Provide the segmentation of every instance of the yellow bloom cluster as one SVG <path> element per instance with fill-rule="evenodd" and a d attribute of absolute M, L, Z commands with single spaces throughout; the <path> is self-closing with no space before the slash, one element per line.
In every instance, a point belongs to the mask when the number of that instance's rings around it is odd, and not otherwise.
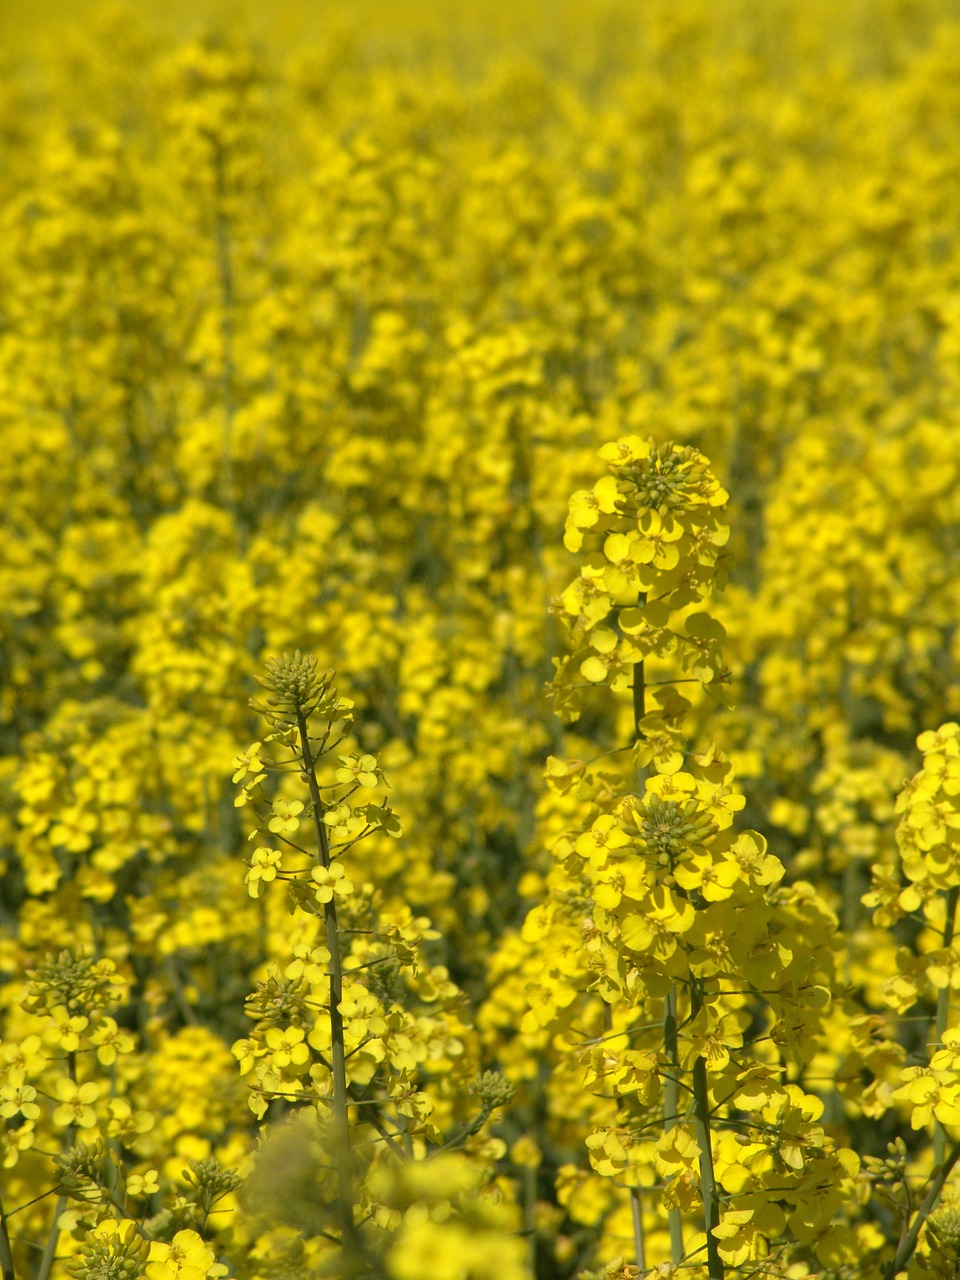
<path fill-rule="evenodd" d="M 900 1070 L 900 1085 L 890 1097 L 907 1108 L 912 1128 L 924 1128 L 936 1120 L 935 1152 L 942 1161 L 945 1128 L 960 1128 L 960 1027 L 950 1027 L 950 992 L 960 986 L 960 958 L 955 939 L 958 900 L 960 896 L 960 726 L 952 722 L 918 736 L 917 745 L 923 756 L 922 769 L 904 786 L 896 803 L 900 818 L 896 833 L 905 888 L 886 865 L 875 868 L 873 889 L 863 897 L 879 922 L 890 925 L 910 915 L 923 921 L 923 929 L 913 948 L 902 946 L 897 953 L 898 974 L 889 980 L 883 993 L 888 1004 L 902 1013 L 915 1007 L 925 999 L 937 1002 L 933 1044 L 926 1061 Z"/>
<path fill-rule="evenodd" d="M 652 654 L 662 657 L 675 653 L 679 667 L 708 682 L 719 675 L 718 648 L 724 629 L 702 612 L 686 615 L 681 634 L 670 627 L 671 614 L 709 595 L 716 577 L 718 551 L 728 540 L 729 529 L 716 518 L 729 497 L 706 468 L 698 450 L 629 437 L 606 446 L 600 451 L 613 473 L 572 497 L 563 544 L 574 553 L 586 547 L 578 577 L 561 596 L 561 608 L 572 620 L 573 654 L 560 663 L 554 689 L 563 689 L 565 673 L 572 667 L 593 683 L 608 683 L 615 692 L 629 686 L 633 666 Z M 610 625 L 611 611 L 616 609 L 615 627 Z"/>
<path fill-rule="evenodd" d="M 684 759 L 681 711 L 671 708 L 675 741 L 663 760 L 646 750 L 645 670 L 649 649 L 627 649 L 626 677 L 632 687 L 639 749 L 632 752 L 643 786 L 618 796 L 610 777 L 592 790 L 595 816 L 586 829 L 559 838 L 548 900 L 528 914 L 523 935 L 541 971 L 520 1029 L 529 1034 L 560 1030 L 556 1048 L 574 1050 L 579 1032 L 580 1087 L 599 1099 L 584 1114 L 595 1126 L 585 1142 L 594 1171 L 632 1189 L 638 1255 L 644 1230 L 637 1189 L 646 1187 L 649 1201 L 675 1213 L 702 1201 L 705 1221 L 693 1250 L 707 1249 L 710 1276 L 765 1256 L 784 1233 L 814 1251 L 827 1238 L 859 1168 L 857 1153 L 837 1147 L 818 1123 L 822 1101 L 786 1080 L 790 1063 L 802 1066 L 824 1034 L 822 1019 L 837 978 L 826 934 L 831 914 L 810 885 L 777 890 L 785 870 L 760 833 L 732 827 L 746 800 L 732 786 L 731 767 L 713 747 Z M 592 491 L 615 519 L 629 502 L 630 520 L 642 529 L 651 510 L 667 509 L 676 526 L 701 527 L 705 554 L 686 569 L 685 588 L 670 578 L 684 560 L 651 570 L 630 613 L 639 625 L 711 595 L 717 580 L 716 547 L 727 539 L 712 514 L 726 499 L 703 458 L 667 445 L 654 455 L 658 466 L 624 493 L 601 480 Z M 581 492 L 571 499 L 567 544 L 580 551 L 582 526 L 599 518 Z M 632 465 L 652 452 L 632 438 L 601 449 L 601 457 Z M 719 629 L 700 611 L 696 633 L 709 638 L 709 674 L 720 669 Z M 553 761 L 546 780 L 562 794 L 582 772 Z M 673 656 L 678 676 L 692 667 L 683 639 L 660 653 Z M 585 606 L 571 633 L 590 632 L 590 589 L 578 590 Z M 672 1262 L 687 1265 L 679 1219 L 673 1229 Z M 671 459 L 693 466 L 693 484 L 684 475 L 670 488 Z M 598 616 L 607 626 L 618 601 L 601 590 Z M 624 684 L 623 672 L 594 672 L 615 691 Z M 594 554 L 588 551 L 581 573 L 593 574 Z M 802 946 L 796 944 L 799 915 L 806 916 Z M 725 1128 L 737 1132 L 737 1144 L 724 1146 Z M 679 695 L 653 691 L 668 703 Z M 680 1083 L 692 1102 L 679 1102 Z M 637 583 L 622 588 L 636 599 Z"/>

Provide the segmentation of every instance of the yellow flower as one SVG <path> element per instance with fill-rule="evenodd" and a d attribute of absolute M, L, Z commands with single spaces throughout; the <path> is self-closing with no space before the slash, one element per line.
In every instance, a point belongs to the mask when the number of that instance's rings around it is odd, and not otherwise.
<path fill-rule="evenodd" d="M 77 1126 L 81 1128 L 92 1128 L 97 1122 L 96 1113 L 92 1104 L 100 1098 L 101 1086 L 97 1081 L 89 1081 L 81 1085 L 66 1077 L 60 1077 L 55 1084 L 55 1095 L 60 1101 L 53 1114 L 53 1123 L 59 1126 Z"/>
<path fill-rule="evenodd" d="M 0 1117 L 9 1118 L 19 1114 L 28 1120 L 36 1120 L 40 1114 L 40 1107 L 35 1101 L 38 1092 L 31 1086 L 23 1083 L 22 1078 L 18 1080 L 11 1074 L 10 1082 L 0 1087 Z"/>
<path fill-rule="evenodd" d="M 232 778 L 232 783 L 238 783 L 249 774 L 258 775 L 256 781 L 262 780 L 265 776 L 261 759 L 262 743 L 258 741 L 254 743 L 244 752 L 240 753 L 234 757 L 231 763 L 231 767 L 234 771 Z"/>
<path fill-rule="evenodd" d="M 262 885 L 272 882 L 282 866 L 282 852 L 271 848 L 260 847 L 256 849 L 252 854 L 250 866 L 245 877 L 245 881 L 250 897 L 255 898 L 259 897 Z"/>
<path fill-rule="evenodd" d="M 339 757 L 341 767 L 335 771 L 335 779 L 342 784 L 355 783 L 364 788 L 373 788 L 379 785 L 381 781 L 381 775 L 376 756 L 365 754 L 360 756 L 352 755 Z"/>
<path fill-rule="evenodd" d="M 311 876 L 316 886 L 313 891 L 314 899 L 321 904 L 331 901 L 335 896 L 347 896 L 353 892 L 355 886 L 346 876 L 343 866 L 339 863 L 334 863 L 328 867 L 317 865 L 311 869 Z"/>
<path fill-rule="evenodd" d="M 97 1046 L 97 1058 L 103 1065 L 110 1065 L 116 1061 L 118 1054 L 125 1054 L 133 1052 L 136 1046 L 136 1039 L 128 1032 L 121 1030 L 113 1018 L 103 1016 L 90 1036 L 90 1044 Z"/>
<path fill-rule="evenodd" d="M 735 885 L 741 874 L 740 866 L 732 858 L 718 857 L 709 853 L 694 853 L 677 867 L 674 874 L 678 884 L 688 891 L 697 891 L 706 902 L 718 902 L 728 898 L 733 894 Z"/>
<path fill-rule="evenodd" d="M 157 1241 L 151 1242 L 149 1258 L 146 1268 L 147 1280 L 208 1280 L 228 1274 L 228 1268 L 216 1262 L 214 1252 L 194 1230 L 178 1231 L 170 1244 Z"/>
<path fill-rule="evenodd" d="M 135 1174 L 128 1177 L 126 1183 L 126 1190 L 129 1195 L 135 1198 L 143 1198 L 159 1192 L 159 1172 L 155 1169 L 150 1169 L 141 1175 Z"/>
<path fill-rule="evenodd" d="M 304 1042 L 304 1030 L 298 1027 L 289 1027 L 285 1029 L 270 1026 L 265 1033 L 265 1042 L 271 1053 L 271 1060 L 275 1068 L 280 1071 L 292 1066 L 296 1068 L 304 1066 L 309 1060 L 309 1048 Z"/>
<path fill-rule="evenodd" d="M 89 1019 L 82 1015 L 71 1015 L 64 1006 L 57 1006 L 50 1010 L 54 1025 L 44 1028 L 44 1039 L 56 1045 L 64 1052 L 75 1052 L 80 1046 L 84 1033 L 89 1025 Z"/>
<path fill-rule="evenodd" d="M 83 1240 L 76 1255 L 66 1265 L 67 1272 L 81 1280 L 90 1280 L 94 1277 L 141 1276 L 148 1254 L 148 1242 L 140 1236 L 137 1224 L 128 1218 L 120 1221 L 107 1217 L 95 1226 Z M 60 1220 L 61 1229 L 72 1230 L 74 1225 L 65 1213 Z"/>
<path fill-rule="evenodd" d="M 268 830 L 276 834 L 289 835 L 297 834 L 300 824 L 299 815 L 303 812 L 304 806 L 303 802 L 298 800 L 289 801 L 281 799 L 275 799 L 272 806 L 272 815 L 268 823 Z"/>
<path fill-rule="evenodd" d="M 664 959 L 673 954 L 678 944 L 678 936 L 688 931 L 693 925 L 696 913 L 693 905 L 665 886 L 658 885 L 646 897 L 639 912 L 628 914 L 622 923 L 622 936 L 624 945 L 637 952 L 651 950 L 659 957 Z"/>

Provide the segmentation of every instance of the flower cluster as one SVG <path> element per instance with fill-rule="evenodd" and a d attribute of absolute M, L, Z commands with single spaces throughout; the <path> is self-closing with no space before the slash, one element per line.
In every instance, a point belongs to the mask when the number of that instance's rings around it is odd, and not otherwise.
<path fill-rule="evenodd" d="M 601 1176 L 615 1179 L 633 1201 L 633 1237 L 638 1260 L 646 1256 L 645 1231 L 657 1232 L 656 1206 L 670 1218 L 672 1263 L 685 1266 L 705 1248 L 710 1276 L 772 1256 L 790 1265 L 785 1237 L 806 1250 L 819 1250 L 850 1192 L 860 1158 L 828 1137 L 821 1125 L 822 1102 L 785 1076 L 812 1056 L 836 982 L 829 907 L 806 886 L 779 888 L 785 870 L 760 833 L 733 827 L 745 800 L 733 787 L 731 765 L 714 749 L 683 752 L 682 713 L 676 717 L 670 753 L 650 752 L 645 732 L 652 717 L 639 716 L 632 760 L 641 786 L 626 775 L 618 790 L 610 773 L 578 785 L 594 816 L 585 830 L 566 833 L 554 845 L 555 870 L 547 900 L 527 917 L 523 936 L 541 965 L 541 978 L 528 989 L 531 1007 L 521 1026 L 530 1035 L 547 1029 L 572 1049 L 580 1035 L 580 1087 L 598 1100 L 585 1111 L 593 1129 L 586 1140 L 591 1166 Z M 690 573 L 699 600 L 710 597 L 716 581 L 716 535 L 711 502 L 725 500 L 703 459 L 697 456 L 692 481 L 635 480 L 630 519 L 643 528 L 651 502 L 667 508 L 678 525 L 693 526 L 704 503 L 707 552 Z M 639 619 L 689 603 L 689 594 L 661 578 L 654 601 L 644 592 L 631 610 Z M 647 651 L 628 652 L 634 710 L 644 711 Z M 562 794 L 582 772 L 553 762 L 547 778 Z M 605 459 L 648 455 L 633 439 L 602 450 Z M 702 1221 L 686 1245 L 680 1215 L 698 1207 Z M 586 523 L 581 493 L 573 498 L 568 529 L 579 522 Z M 666 445 L 657 458 L 692 459 Z M 805 916 L 804 946 L 795 945 L 797 921 Z M 605 676 L 614 693 L 624 682 L 612 672 Z M 711 634 L 708 614 L 698 613 L 702 634 Z M 681 644 L 677 657 L 677 677 L 687 669 Z M 645 1187 L 647 1223 L 637 1197 Z"/>
<path fill-rule="evenodd" d="M 616 693 L 629 687 L 634 666 L 649 657 L 672 658 L 683 672 L 690 672 L 706 686 L 723 675 L 719 649 L 725 632 L 720 624 L 703 611 L 689 611 L 711 593 L 718 576 L 718 557 L 730 534 L 720 518 L 727 497 L 696 448 L 627 437 L 600 449 L 611 473 L 571 498 L 564 542 L 569 551 L 584 552 L 579 575 L 560 597 L 561 612 L 570 619 L 573 652 L 559 663 L 553 689 L 563 718 L 574 719 L 580 703 L 572 682 L 578 672 L 587 682 L 608 684 Z M 673 617 L 682 610 L 682 622 Z"/>
<path fill-rule="evenodd" d="M 387 787 L 375 756 L 341 751 L 353 725 L 352 702 L 338 695 L 331 670 L 318 675 L 316 658 L 297 653 L 269 662 L 262 683 L 272 692 L 265 705 L 253 704 L 276 729 L 232 761 L 244 806 L 255 813 L 251 840 L 268 834 L 283 850 L 256 849 L 247 876 L 248 892 L 258 898 L 264 883 L 277 878 L 286 883 L 295 941 L 284 965 L 270 964 L 246 1008 L 254 1029 L 232 1048 L 250 1088 L 250 1107 L 259 1120 L 279 1108 L 295 1108 L 295 1122 L 268 1137 L 246 1196 L 256 1222 L 280 1217 L 314 1239 L 318 1265 L 369 1268 L 385 1257 L 404 1276 L 414 1260 L 443 1247 L 452 1253 L 476 1227 L 469 1213 L 459 1212 L 412 1246 L 388 1194 L 379 1192 L 398 1178 L 397 1161 L 423 1161 L 426 1148 L 466 1142 L 473 1159 L 463 1165 L 470 1188 L 493 1179 L 495 1143 L 486 1132 L 492 1115 L 510 1100 L 513 1090 L 496 1071 L 482 1072 L 474 1084 L 480 1107 L 470 1118 L 465 1073 L 480 1051 L 476 1035 L 461 1018 L 462 994 L 443 966 L 430 963 L 423 948 L 427 938 L 437 936 L 425 919 L 399 921 L 379 912 L 374 884 L 355 885 L 343 864 L 368 837 L 396 838 L 401 827 L 381 795 L 366 804 L 354 798 Z M 295 778 L 305 798 L 267 801 L 262 792 L 271 773 L 283 786 Z M 265 1170 L 275 1169 L 282 1154 L 293 1166 L 282 1175 L 290 1188 L 280 1199 Z M 342 1262 L 329 1262 L 331 1244 L 342 1251 Z M 379 1230 L 361 1228 L 372 1219 Z"/>

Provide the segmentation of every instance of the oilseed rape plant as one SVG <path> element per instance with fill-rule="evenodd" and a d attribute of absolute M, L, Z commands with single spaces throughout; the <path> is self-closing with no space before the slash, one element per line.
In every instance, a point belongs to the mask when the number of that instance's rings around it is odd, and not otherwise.
<path fill-rule="evenodd" d="M 146 2 L 73 13 L 68 0 L 0 5 L 0 487 L 0 1280 L 722 1280 L 952 1280 L 960 1266 L 960 238 L 960 12 L 951 0 L 627 0 L 619 5 L 490 0 L 455 18 L 440 0 L 318 9 L 300 0 L 207 13 Z"/>
<path fill-rule="evenodd" d="M 703 1260 L 710 1280 L 745 1262 L 780 1260 L 779 1238 L 787 1231 L 804 1253 L 832 1231 L 860 1166 L 856 1152 L 835 1146 L 818 1123 L 823 1103 L 789 1078 L 811 1053 L 834 975 L 831 959 L 815 926 L 819 904 L 814 893 L 776 888 L 785 871 L 758 831 L 733 829 L 734 816 L 746 803 L 733 787 L 730 766 L 712 742 L 686 760 L 683 726 L 690 703 L 667 678 L 651 683 L 655 707 L 648 711 L 648 664 L 655 659 L 708 690 L 722 675 L 722 627 L 705 609 L 718 581 L 729 530 L 721 519 L 727 496 L 696 449 L 626 438 L 600 449 L 611 473 L 571 499 L 565 544 L 582 554 L 579 576 L 559 599 L 570 620 L 572 656 L 558 667 L 557 685 L 573 664 L 593 683 L 632 687 L 633 743 L 628 746 L 633 785 L 617 786 L 609 773 L 592 789 L 582 769 L 554 767 L 547 781 L 562 792 L 578 781 L 591 821 L 555 843 L 549 900 L 524 921 L 524 938 L 550 952 L 566 947 L 564 999 L 553 999 L 552 972 L 524 1021 L 528 1028 L 562 1027 L 567 1041 L 580 1034 L 581 1083 L 597 1100 L 587 1141 L 591 1168 L 629 1190 L 637 1266 L 646 1259 L 644 1193 L 654 1193 L 668 1220 L 672 1264 Z M 696 1208 L 702 1219 L 698 1234 L 687 1244 L 682 1213 Z M 807 915 L 804 948 L 791 947 L 801 916 Z M 570 945 L 579 932 L 579 956 L 570 968 Z"/>

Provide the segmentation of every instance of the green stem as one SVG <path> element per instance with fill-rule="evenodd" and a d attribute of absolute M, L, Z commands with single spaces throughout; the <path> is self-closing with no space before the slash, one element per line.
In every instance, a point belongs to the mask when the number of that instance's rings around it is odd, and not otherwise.
<path fill-rule="evenodd" d="M 354 1215 L 354 1194 L 355 1166 L 350 1136 L 344 1031 L 341 1009 L 342 993 L 342 960 L 335 902 L 333 897 L 324 904 L 326 942 L 330 957 L 330 993 L 328 1007 L 331 1029 L 333 1090 L 332 1111 L 334 1126 L 333 1140 L 337 1165 L 340 1212 L 344 1246 L 355 1252 L 358 1244 Z M 330 867 L 330 855 L 326 829 L 323 821 L 324 807 L 316 774 L 314 758 L 311 751 L 306 718 L 298 708 L 297 719 L 303 768 L 310 792 L 316 840 L 322 866 Z"/>
<path fill-rule="evenodd" d="M 61 1195 L 57 1200 L 50 1229 L 42 1256 L 36 1280 L 47 1280 L 54 1263 L 60 1232 L 58 1223 L 61 1215 L 66 1209 L 67 1197 Z M 72 1082 L 77 1084 L 77 1058 L 75 1050 L 67 1053 L 67 1073 Z M 70 1150 L 76 1141 L 76 1127 L 71 1125 L 67 1129 L 64 1139 L 64 1150 Z"/>
<path fill-rule="evenodd" d="M 847 983 L 853 983 L 854 958 L 853 953 L 853 939 L 863 910 L 860 900 L 864 890 L 861 884 L 860 866 L 854 858 L 849 857 L 842 874 L 842 918 L 843 936 L 846 941 L 844 961 L 844 978 Z"/>
<path fill-rule="evenodd" d="M 887 1280 L 891 1280 L 907 1266 L 914 1253 L 921 1229 L 936 1205 L 946 1180 L 960 1156 L 960 1141 L 953 1147 L 934 1178 L 909 1228 L 902 1237 L 894 1257 L 889 1264 L 886 1272 Z"/>
<path fill-rule="evenodd" d="M 633 685 L 634 737 L 636 741 L 639 733 L 639 724 L 645 715 L 645 691 L 644 662 L 633 664 Z"/>
<path fill-rule="evenodd" d="M 215 189 L 215 234 L 218 266 L 221 288 L 221 318 L 222 366 L 221 385 L 224 429 L 223 440 L 222 500 L 226 509 L 236 518 L 236 490 L 233 455 L 234 387 L 234 279 L 228 222 L 224 212 L 226 193 L 225 159 L 221 148 L 217 144 L 214 159 Z"/>
<path fill-rule="evenodd" d="M 643 1227 L 642 1207 L 642 1190 L 638 1187 L 631 1187 L 630 1192 L 631 1208 L 636 1264 L 642 1276 L 646 1270 L 645 1243 Z"/>
<path fill-rule="evenodd" d="M 663 1024 L 664 1043 L 669 1069 L 664 1082 L 663 1115 L 664 1132 L 669 1132 L 679 1120 L 679 1055 L 677 1009 L 677 989 L 674 983 L 665 998 Z M 634 720 L 634 741 L 639 741 L 639 724 L 646 714 L 645 707 L 646 682 L 643 661 L 633 665 L 632 693 Z M 671 1260 L 676 1266 L 682 1262 L 684 1255 L 682 1215 L 679 1209 L 673 1207 L 667 1212 L 671 1247 Z M 639 1216 L 639 1199 L 631 1192 L 637 1264 L 642 1273 L 645 1269 L 642 1220 Z M 644 770 L 640 770 L 638 785 L 642 790 Z"/>
<path fill-rule="evenodd" d="M 0 1280 L 15 1280 L 15 1274 L 7 1223 L 7 1218 L 1 1197 L 0 1200 Z"/>
<path fill-rule="evenodd" d="M 523 1169 L 522 1180 L 523 1196 L 524 1231 L 527 1246 L 526 1253 L 528 1274 L 534 1277 L 537 1273 L 537 1241 L 536 1218 L 537 1188 L 538 1175 L 536 1169 L 528 1166 Z"/>
<path fill-rule="evenodd" d="M 696 1137 L 700 1152 L 701 1191 L 703 1200 L 709 1280 L 724 1280 L 724 1265 L 713 1230 L 720 1223 L 720 1205 L 712 1157 L 712 1139 L 710 1123 L 710 1108 L 706 1064 L 703 1056 L 698 1056 L 692 1068 L 693 1103 Z M 703 1007 L 703 996 L 699 983 L 693 982 L 691 989 L 691 1013 L 694 1019 Z"/>
<path fill-rule="evenodd" d="M 665 1049 L 668 1062 L 668 1072 L 664 1081 L 664 1133 L 668 1132 L 677 1124 L 679 1116 L 679 1088 L 678 1084 L 679 1056 L 677 1010 L 677 984 L 672 984 L 665 999 L 663 1028 Z M 681 1265 L 684 1256 L 682 1216 L 679 1208 L 671 1208 L 668 1213 L 668 1220 L 671 1248 L 671 1260 L 674 1265 Z"/>
<path fill-rule="evenodd" d="M 952 886 L 945 895 L 945 918 L 942 939 L 943 949 L 949 949 L 953 943 L 958 898 L 960 894 L 960 886 Z M 938 990 L 936 1013 L 936 1048 L 941 1048 L 948 1021 L 950 990 L 949 985 Z M 945 1157 L 946 1137 L 944 1127 L 938 1119 L 934 1123 L 933 1147 L 934 1168 L 940 1167 Z"/>
<path fill-rule="evenodd" d="M 664 1002 L 663 1031 L 665 1052 L 670 1066 L 664 1081 L 663 1114 L 664 1132 L 669 1132 L 679 1120 L 679 1055 L 676 984 L 672 984 Z M 643 662 L 634 664 L 632 687 L 635 741 L 639 741 L 639 724 L 645 714 L 645 675 Z M 683 1261 L 684 1253 L 682 1215 L 678 1208 L 672 1208 L 667 1212 L 671 1247 L 671 1260 L 677 1266 Z M 637 1248 L 637 1264 L 643 1272 L 644 1264 L 641 1260 L 643 1243 L 641 1234 Z M 643 787 L 643 770 L 637 784 Z M 634 1231 L 637 1235 L 637 1219 L 634 1215 Z"/>
<path fill-rule="evenodd" d="M 60 1196 L 57 1200 L 54 1211 L 53 1220 L 43 1253 L 37 1275 L 37 1280 L 48 1280 L 54 1262 L 59 1239 L 59 1229 L 58 1222 L 61 1215 L 66 1208 L 67 1200 L 65 1196 Z"/>

